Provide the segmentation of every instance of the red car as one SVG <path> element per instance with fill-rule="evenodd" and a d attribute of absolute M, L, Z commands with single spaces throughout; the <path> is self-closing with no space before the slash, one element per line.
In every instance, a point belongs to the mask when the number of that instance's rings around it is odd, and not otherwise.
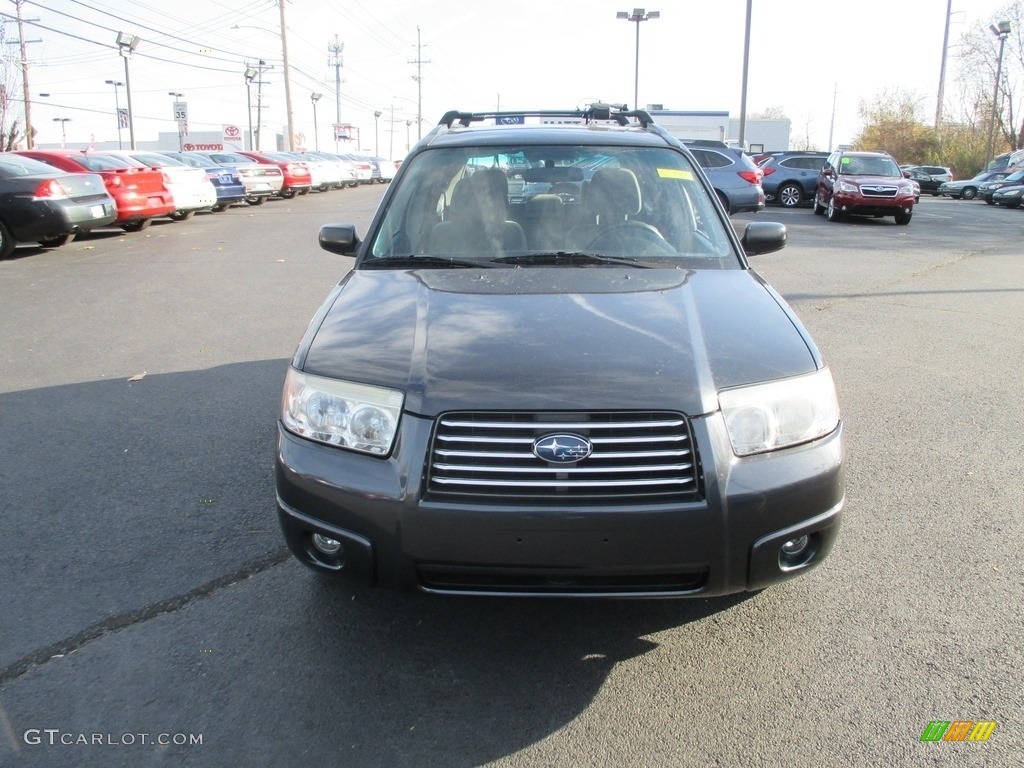
<path fill-rule="evenodd" d="M 238 154 L 251 158 L 260 163 L 274 165 L 280 168 L 284 176 L 284 183 L 278 195 L 287 199 L 293 198 L 297 193 L 304 193 L 312 189 L 312 176 L 307 163 L 273 153 L 245 151 L 239 151 Z"/>
<path fill-rule="evenodd" d="M 153 218 L 167 216 L 177 209 L 172 196 L 164 184 L 163 175 L 159 170 L 139 168 L 122 158 L 76 150 L 16 150 L 18 154 L 39 160 L 63 171 L 77 173 L 95 173 L 102 177 L 107 190 L 117 205 L 117 218 L 113 224 L 129 232 L 140 231 L 148 227 Z"/>

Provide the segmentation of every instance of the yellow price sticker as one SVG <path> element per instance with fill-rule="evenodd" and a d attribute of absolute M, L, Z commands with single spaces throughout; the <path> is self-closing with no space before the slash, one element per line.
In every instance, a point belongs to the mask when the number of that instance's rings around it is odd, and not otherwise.
<path fill-rule="evenodd" d="M 694 178 L 693 174 L 689 171 L 677 169 L 658 168 L 657 171 L 660 178 L 677 179 L 692 181 Z"/>

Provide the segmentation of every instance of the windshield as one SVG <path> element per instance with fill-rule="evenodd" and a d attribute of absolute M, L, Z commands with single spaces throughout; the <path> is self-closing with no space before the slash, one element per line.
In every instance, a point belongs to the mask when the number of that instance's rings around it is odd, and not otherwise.
<path fill-rule="evenodd" d="M 902 177 L 902 173 L 895 161 L 890 158 L 884 157 L 858 156 L 843 156 L 840 161 L 840 173 L 852 175 L 864 175 L 890 177 Z"/>
<path fill-rule="evenodd" d="M 459 263 L 539 265 L 622 263 L 715 268 L 741 268 L 726 229 L 728 222 L 719 213 L 690 160 L 681 152 L 668 148 L 556 145 L 552 146 L 445 148 L 430 149 L 414 156 L 376 232 L 372 234 L 367 266 L 387 266 L 378 260 L 457 258 Z"/>

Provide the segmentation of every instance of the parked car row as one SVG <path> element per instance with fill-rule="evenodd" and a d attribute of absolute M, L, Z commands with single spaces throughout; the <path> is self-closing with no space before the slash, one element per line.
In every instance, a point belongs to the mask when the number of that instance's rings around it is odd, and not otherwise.
<path fill-rule="evenodd" d="M 989 204 L 1015 208 L 1020 207 L 1024 190 L 1024 167 L 1011 167 L 1001 171 L 985 171 L 978 174 L 972 179 L 959 182 L 950 182 L 940 186 L 940 193 L 955 199 L 980 199 Z"/>
<path fill-rule="evenodd" d="M 0 259 L 9 257 L 18 243 L 36 243 L 49 248 L 62 246 L 76 236 L 100 228 L 114 226 L 129 232 L 143 231 L 157 218 L 167 217 L 177 222 L 189 219 L 198 211 L 219 212 L 234 204 L 260 205 L 270 196 L 289 198 L 315 190 L 324 191 L 375 182 L 385 183 L 393 179 L 398 165 L 384 159 L 316 152 L 185 152 L 142 150 L 107 150 L 97 151 L 31 149 L 0 153 Z"/>

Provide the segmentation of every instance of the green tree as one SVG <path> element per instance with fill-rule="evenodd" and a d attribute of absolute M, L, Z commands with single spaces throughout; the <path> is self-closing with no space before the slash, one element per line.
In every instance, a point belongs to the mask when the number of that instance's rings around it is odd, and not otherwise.
<path fill-rule="evenodd" d="M 925 99 L 918 94 L 900 89 L 882 91 L 871 103 L 861 102 L 859 113 L 864 122 L 862 132 L 853 140 L 853 147 L 859 150 L 886 151 L 901 163 L 926 163 L 937 154 L 939 143 L 936 131 L 924 122 L 921 111 Z"/>

